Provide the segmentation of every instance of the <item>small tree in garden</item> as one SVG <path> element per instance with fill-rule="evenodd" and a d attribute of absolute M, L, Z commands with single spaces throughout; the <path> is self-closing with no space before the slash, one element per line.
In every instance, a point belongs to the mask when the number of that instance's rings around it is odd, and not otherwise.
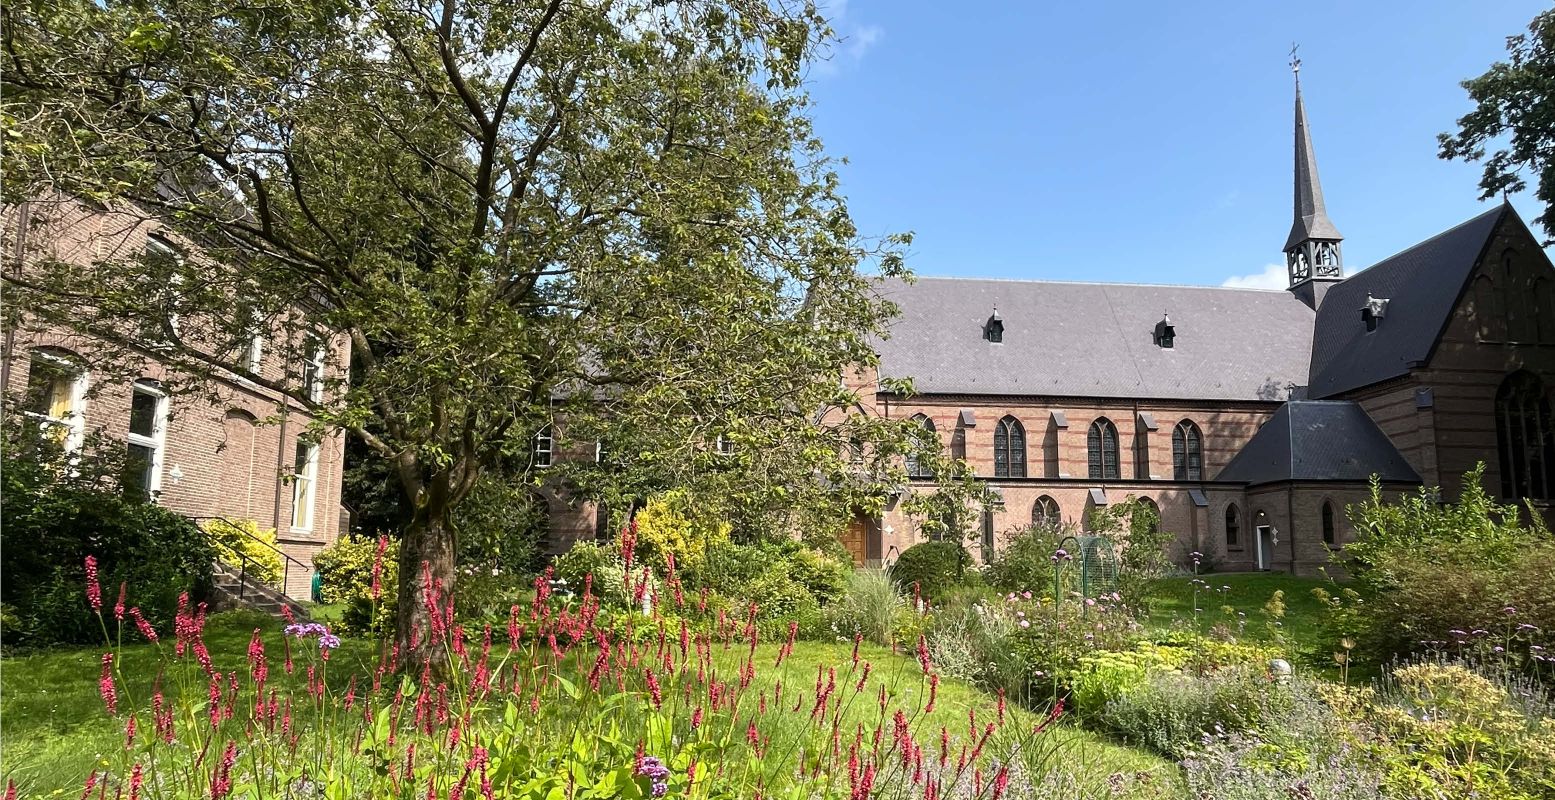
<path fill-rule="evenodd" d="M 882 477 L 910 443 L 908 425 L 853 415 L 817 425 L 818 409 L 851 406 L 837 379 L 846 366 L 873 364 L 869 343 L 890 313 L 859 266 L 871 262 L 883 276 L 903 276 L 899 236 L 872 243 L 858 237 L 829 160 L 811 129 L 801 77 L 832 36 L 814 5 L 737 0 L 566 2 L 296 2 L 279 9 L 211 0 L 23 1 L 3 7 L 4 201 L 44 229 L 54 222 L 41 198 L 73 198 L 172 225 L 202 248 L 196 259 L 115 255 L 90 264 L 57 262 L 40 246 L 26 275 L 5 274 L 10 305 L 27 309 L 26 323 L 76 329 L 103 343 L 100 358 L 152 349 L 190 380 L 234 372 L 305 407 L 324 428 L 346 428 L 392 469 L 406 513 L 400 571 L 453 586 L 458 543 L 453 514 L 499 461 L 518 482 L 537 482 L 546 467 L 536 442 L 591 451 L 597 439 L 618 465 L 616 497 L 647 496 L 632 487 L 700 485 L 731 499 L 731 512 L 750 520 L 768 514 L 791 529 L 836 529 L 854 508 L 880 502 Z M 286 331 L 290 342 L 313 330 L 343 330 L 353 348 L 349 389 L 315 394 L 296 379 L 251 374 L 236 357 L 257 326 Z M 427 621 L 415 580 L 401 581 L 396 639 L 414 664 L 438 660 L 435 638 L 410 639 Z"/>

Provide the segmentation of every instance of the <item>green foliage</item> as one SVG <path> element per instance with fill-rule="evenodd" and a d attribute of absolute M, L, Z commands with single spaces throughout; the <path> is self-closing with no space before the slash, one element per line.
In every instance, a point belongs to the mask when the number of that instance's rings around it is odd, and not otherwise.
<path fill-rule="evenodd" d="M 1014 630 L 1010 640 L 1012 651 L 1022 660 L 1024 677 L 1036 696 L 1061 693 L 1068 690 L 1074 677 L 1081 671 L 1083 659 L 1100 651 L 1128 651 L 1143 639 L 1144 632 L 1129 608 L 1107 602 L 1030 602 L 1017 599 L 1005 601 L 999 608 L 999 613 L 1013 619 Z"/>
<path fill-rule="evenodd" d="M 404 497 L 402 542 L 443 580 L 455 581 L 460 506 L 476 494 L 488 469 L 526 486 L 557 480 L 618 510 L 668 489 L 715 501 L 744 534 L 833 529 L 904 479 L 901 458 L 912 439 L 904 421 L 846 412 L 859 399 L 836 380 L 847 367 L 869 367 L 894 309 L 875 291 L 878 277 L 905 277 L 905 234 L 866 240 L 852 222 L 832 160 L 812 128 L 803 80 L 835 36 L 813 4 L 699 1 L 665 14 L 660 3 L 483 3 L 445 5 L 446 19 L 403 4 L 293 3 L 280 15 L 208 0 L 67 0 L 5 7 L 5 203 L 62 195 L 108 207 L 145 208 L 179 240 L 201 243 L 199 257 L 155 260 L 116 249 L 102 258 L 60 262 L 47 236 L 29 237 L 29 277 L 7 296 L 36 323 L 90 334 L 106 361 L 135 352 L 145 326 L 180 322 L 158 351 L 171 393 L 199 393 L 212 376 L 246 369 L 215 354 L 241 353 L 256 319 L 291 350 L 306 332 L 333 331 L 350 340 L 351 365 L 329 354 L 322 398 L 289 381 L 269 386 L 311 412 L 315 436 L 345 429 L 387 464 Z M 545 466 L 535 456 L 538 434 L 549 429 L 556 462 Z M 964 473 L 944 490 L 970 496 Z M 605 442 L 607 458 L 575 458 Z"/>
<path fill-rule="evenodd" d="M 375 598 L 372 590 L 375 564 L 379 564 L 379 541 L 372 538 L 347 534 L 314 556 L 314 564 L 321 576 L 323 601 L 327 603 L 340 603 L 346 606 L 342 619 L 342 629 L 354 632 L 382 632 L 390 629 L 394 620 L 399 580 L 399 541 L 390 540 L 382 556 L 379 578 L 381 594 Z"/>
<path fill-rule="evenodd" d="M 961 542 L 950 540 L 923 542 L 912 546 L 903 551 L 890 569 L 891 578 L 905 591 L 912 592 L 914 585 L 921 596 L 931 600 L 941 596 L 967 580 L 971 561 Z"/>
<path fill-rule="evenodd" d="M 1526 33 L 1507 38 L 1509 61 L 1494 63 L 1486 73 L 1461 83 L 1477 107 L 1457 121 L 1458 131 L 1438 135 L 1441 158 L 1484 162 L 1481 199 L 1491 199 L 1526 189 L 1526 173 L 1537 175 L 1536 195 L 1547 207 L 1538 218 L 1548 236 L 1555 237 L 1555 124 L 1555 99 L 1551 95 L 1555 82 L 1555 11 L 1546 11 L 1534 17 Z"/>
<path fill-rule="evenodd" d="M 278 549 L 275 529 L 263 529 L 253 520 L 208 519 L 202 526 L 219 561 L 237 571 L 241 569 L 249 577 L 271 586 L 277 586 L 283 577 L 282 559 Z"/>
<path fill-rule="evenodd" d="M 1052 558 L 1068 530 L 1033 526 L 1018 531 L 1008 536 L 993 561 L 984 572 L 984 580 L 992 587 L 1003 592 L 1019 592 L 1030 591 L 1040 595 L 1051 595 L 1053 591 L 1054 564 Z"/>
<path fill-rule="evenodd" d="M 103 634 L 96 617 L 89 611 L 83 593 L 86 556 L 97 558 L 105 606 L 112 606 L 122 582 L 134 587 L 126 600 L 155 625 L 164 626 L 171 620 L 180 593 L 189 592 L 198 600 L 209 589 L 214 552 L 206 535 L 187 519 L 155 504 L 127 501 L 115 489 L 55 480 L 66 473 L 8 450 L 0 467 L 4 501 L 0 511 L 0 526 L 4 531 L 4 546 L 0 553 L 0 570 L 5 577 L 0 589 L 0 601 L 9 606 L 15 622 L 5 628 L 6 641 L 29 645 L 92 641 Z"/>
<path fill-rule="evenodd" d="M 1159 670 L 1148 672 L 1144 681 L 1131 687 L 1110 702 L 1102 713 L 1102 721 L 1130 741 L 1145 745 L 1170 756 L 1182 757 L 1194 751 L 1206 735 L 1242 732 L 1256 729 L 1267 719 L 1289 708 L 1293 700 L 1289 688 L 1271 682 L 1263 670 L 1251 667 L 1230 667 L 1201 675 L 1190 675 L 1179 671 Z"/>
<path fill-rule="evenodd" d="M 1129 606 L 1144 608 L 1152 582 L 1171 570 L 1172 562 L 1168 548 L 1178 541 L 1176 534 L 1161 529 L 1159 515 L 1155 508 L 1140 498 L 1130 495 L 1121 501 L 1092 509 L 1086 530 L 1108 537 L 1118 546 L 1118 591 Z"/>
<path fill-rule="evenodd" d="M 651 564 L 661 574 L 665 573 L 668 562 L 672 558 L 678 571 L 694 575 L 705 569 L 708 551 L 719 547 L 728 541 L 732 526 L 699 506 L 688 492 L 678 489 L 653 497 L 634 517 L 637 527 L 637 555 L 644 563 Z"/>
<path fill-rule="evenodd" d="M 1379 735 L 1369 742 L 1369 750 L 1386 768 L 1385 787 L 1396 796 L 1508 800 L 1534 800 L 1555 794 L 1555 725 L 1547 698 L 1543 701 L 1526 685 L 1497 681 L 1462 664 L 1426 662 L 1407 665 L 1394 671 L 1381 688 L 1334 693 L 1334 704 L 1346 718 L 1374 725 Z"/>
<path fill-rule="evenodd" d="M 1153 672 L 1162 671 L 1177 671 L 1187 663 L 1192 653 L 1184 647 L 1162 646 L 1142 641 L 1132 649 L 1125 651 L 1101 651 L 1081 657 L 1079 668 L 1071 679 L 1071 695 L 1077 711 L 1083 715 L 1098 716 L 1106 709 L 1109 703 L 1145 684 Z"/>
<path fill-rule="evenodd" d="M 590 584 L 591 591 L 601 599 L 603 603 L 616 607 L 625 607 L 631 600 L 626 591 L 624 565 L 619 549 L 603 543 L 588 541 L 578 541 L 554 561 L 554 575 L 575 592 L 581 593 L 586 584 Z"/>
<path fill-rule="evenodd" d="M 1483 464 L 1465 476 L 1463 495 L 1457 503 L 1437 504 L 1435 491 L 1424 491 L 1388 503 L 1374 484 L 1370 500 L 1354 509 L 1358 540 L 1345 548 L 1360 596 L 1329 601 L 1333 611 L 1330 645 L 1345 637 L 1357 638 L 1361 653 L 1378 664 L 1416 650 L 1425 642 L 1465 639 L 1452 631 L 1501 631 L 1511 623 L 1555 630 L 1555 608 L 1548 599 L 1555 596 L 1555 543 L 1536 511 L 1522 516 L 1515 506 L 1497 504 L 1481 487 Z"/>
<path fill-rule="evenodd" d="M 861 635 L 866 640 L 882 646 L 889 646 L 897 642 L 897 634 L 908 617 L 914 614 L 897 585 L 885 571 L 876 569 L 859 569 L 852 572 L 841 595 L 827 607 L 827 618 L 836 634 L 846 640 Z"/>

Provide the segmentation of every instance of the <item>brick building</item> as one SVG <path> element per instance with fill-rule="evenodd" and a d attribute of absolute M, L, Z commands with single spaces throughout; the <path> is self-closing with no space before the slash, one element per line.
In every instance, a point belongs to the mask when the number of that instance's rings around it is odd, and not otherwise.
<path fill-rule="evenodd" d="M 1181 554 L 1198 549 L 1223 568 L 1315 572 L 1354 535 L 1345 508 L 1365 498 L 1374 473 L 1390 492 L 1437 485 L 1452 500 L 1476 462 L 1487 463 L 1486 488 L 1508 500 L 1555 501 L 1555 437 L 1549 397 L 1555 378 L 1555 273 L 1540 244 L 1509 205 L 1502 205 L 1346 278 L 1340 235 L 1327 216 L 1298 85 L 1295 110 L 1295 219 L 1285 247 L 1289 286 L 1280 290 L 937 278 L 885 285 L 883 294 L 903 311 L 880 348 L 880 370 L 850 379 L 867 413 L 920 420 L 1004 498 L 1000 507 L 984 512 L 974 536 L 995 547 L 1004 532 L 1049 520 L 1083 525 L 1089 510 L 1132 494 L 1157 505 L 1163 528 L 1177 534 Z M 926 534 L 894 501 L 881 519 L 856 518 L 845 541 L 859 561 L 888 560 Z M 881 389 L 881 379 L 913 378 L 914 396 L 900 396 Z M 901 494 L 931 486 L 920 478 Z"/>
<path fill-rule="evenodd" d="M 81 446 L 96 434 L 126 449 L 126 482 L 163 506 L 196 519 L 215 517 L 253 521 L 276 530 L 281 549 L 295 561 L 287 571 L 287 594 L 307 598 L 312 576 L 312 556 L 337 538 L 348 522 L 340 505 L 344 447 L 339 434 L 314 442 L 301 435 L 313 420 L 305 405 L 256 381 L 295 387 L 301 395 L 323 401 L 339 387 L 350 352 L 346 336 L 305 324 L 313 310 L 295 308 L 256 326 L 245 344 L 198 394 L 176 394 L 166 389 L 177 378 L 157 356 L 155 343 L 136 350 L 127 363 L 90 337 L 36 324 L 23 313 L 19 324 L 4 331 L 3 384 L 12 409 L 59 435 L 69 449 Z M 198 259 L 198 248 L 175 231 L 137 214 L 118 213 L 61 197 L 6 207 L 3 218 L 8 269 L 24 275 L 29 258 L 81 263 L 121 259 L 148 251 L 171 258 Z"/>

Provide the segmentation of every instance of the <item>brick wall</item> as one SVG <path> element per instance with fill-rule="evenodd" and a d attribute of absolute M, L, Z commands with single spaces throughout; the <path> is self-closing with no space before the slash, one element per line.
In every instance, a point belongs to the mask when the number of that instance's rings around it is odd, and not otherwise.
<path fill-rule="evenodd" d="M 341 523 L 341 493 L 344 447 L 341 433 L 325 436 L 319 446 L 311 525 L 293 528 L 294 487 L 290 481 L 299 437 L 314 420 L 300 405 L 234 372 L 223 372 L 194 391 L 167 397 L 157 503 L 195 518 L 217 516 L 253 520 L 267 528 L 275 528 L 283 551 L 303 564 L 289 566 L 286 590 L 295 597 L 307 597 L 311 583 L 313 555 L 336 539 Z M 36 324 L 24 317 L 19 327 L 5 331 L 6 393 L 15 398 L 26 390 L 36 351 L 43 349 L 85 366 L 85 391 L 77 410 L 85 432 L 99 432 L 116 446 L 125 446 L 135 381 L 177 386 L 180 380 L 150 353 L 111 353 L 91 338 Z M 106 213 L 80 203 L 60 201 L 34 205 L 27 249 L 33 256 L 85 261 L 127 257 L 144 250 L 148 236 L 159 227 L 138 216 Z M 300 379 L 301 333 L 285 333 L 279 325 L 267 333 L 256 375 L 265 380 L 295 385 Z M 343 335 L 327 336 L 326 376 L 340 375 L 349 362 L 349 340 Z M 15 253 L 17 211 L 13 206 L 2 220 L 7 253 Z M 191 330 L 198 330 L 198 320 L 189 320 Z M 306 316 L 306 310 L 294 309 L 292 314 Z"/>

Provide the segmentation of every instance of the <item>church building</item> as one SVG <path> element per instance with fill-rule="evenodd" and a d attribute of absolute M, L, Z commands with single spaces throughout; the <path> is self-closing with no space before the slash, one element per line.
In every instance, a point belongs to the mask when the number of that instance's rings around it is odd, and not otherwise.
<path fill-rule="evenodd" d="M 1373 474 L 1392 492 L 1439 485 L 1448 501 L 1460 493 L 1466 473 L 1484 461 L 1486 489 L 1503 498 L 1545 504 L 1555 498 L 1555 436 L 1549 393 L 1555 378 L 1555 270 L 1537 240 L 1510 205 L 1501 205 L 1347 277 L 1340 233 L 1327 214 L 1299 84 L 1295 104 L 1294 220 L 1284 248 L 1290 286 L 1284 290 L 933 277 L 885 284 L 882 294 L 902 312 L 879 347 L 880 368 L 850 380 L 866 413 L 918 420 L 1003 499 L 970 533 L 987 557 L 1008 531 L 1047 521 L 1083 526 L 1091 510 L 1133 495 L 1158 507 L 1162 528 L 1179 535 L 1178 559 L 1197 549 L 1219 568 L 1316 572 L 1354 535 L 1345 507 L 1365 499 Z M 888 562 L 928 534 L 900 510 L 903 493 L 932 490 L 928 476 L 919 475 L 878 518 L 856 518 L 845 540 L 859 562 Z M 912 378 L 911 397 L 884 390 L 881 380 Z"/>

